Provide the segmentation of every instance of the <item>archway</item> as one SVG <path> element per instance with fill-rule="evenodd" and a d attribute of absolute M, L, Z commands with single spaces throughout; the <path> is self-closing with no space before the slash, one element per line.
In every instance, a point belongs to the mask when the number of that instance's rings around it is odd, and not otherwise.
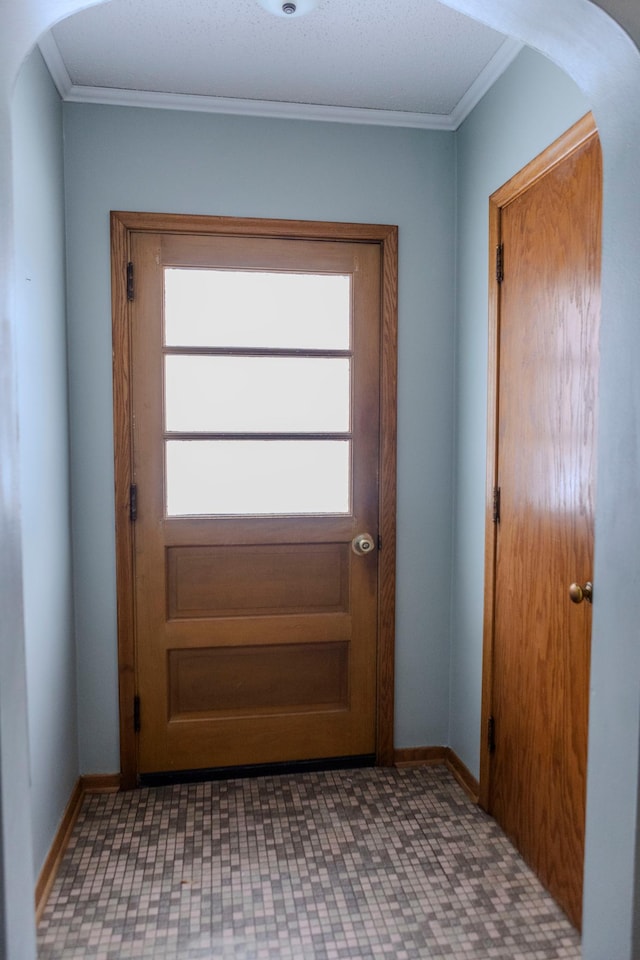
<path fill-rule="evenodd" d="M 529 0 L 511 0 L 508 11 L 499 0 L 447 0 L 448 5 L 524 40 L 564 68 L 582 88 L 591 103 L 600 131 L 605 161 L 605 210 L 603 256 L 603 318 L 596 569 L 597 601 L 594 611 L 593 665 L 585 891 L 584 960 L 630 960 L 633 919 L 633 893 L 640 729 L 640 694 L 636 680 L 640 673 L 640 655 L 636 639 L 640 608 L 637 544 L 640 539 L 640 511 L 636 489 L 640 469 L 637 446 L 640 385 L 633 369 L 636 337 L 635 310 L 640 298 L 638 269 L 640 206 L 636 160 L 640 146 L 640 108 L 635 101 L 640 84 L 640 54 L 626 36 L 602 10 L 587 0 L 567 0 L 560 6 L 547 0 L 532 7 Z M 0 540 L 3 545 L 0 573 L 0 759 L 1 806 L 3 818 L 1 887 L 6 907 L 2 919 L 9 958 L 33 956 L 34 948 L 30 932 L 33 882 L 25 849 L 29 838 L 27 745 L 20 589 L 20 536 L 16 479 L 16 408 L 12 366 L 4 361 L 0 379 Z M 39 35 L 55 21 L 91 4 L 77 0 L 6 0 L 0 44 L 0 208 L 5 212 L 0 229 L 0 355 L 12 357 L 11 261 L 11 90 L 21 62 Z M 608 7 L 615 13 L 616 0 L 609 0 Z M 640 13 L 636 25 L 640 37 Z"/>

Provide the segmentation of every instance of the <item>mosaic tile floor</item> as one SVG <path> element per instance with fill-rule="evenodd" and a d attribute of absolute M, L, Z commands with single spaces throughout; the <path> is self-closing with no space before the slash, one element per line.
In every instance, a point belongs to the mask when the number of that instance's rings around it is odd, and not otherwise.
<path fill-rule="evenodd" d="M 470 802 L 445 767 L 406 769 L 359 769 L 165 787 L 87 797 L 39 927 L 39 960 L 92 960 L 221 958 L 225 960 L 339 960 L 372 958 L 452 960 L 553 960 L 580 957 L 579 937 L 492 821 Z"/>

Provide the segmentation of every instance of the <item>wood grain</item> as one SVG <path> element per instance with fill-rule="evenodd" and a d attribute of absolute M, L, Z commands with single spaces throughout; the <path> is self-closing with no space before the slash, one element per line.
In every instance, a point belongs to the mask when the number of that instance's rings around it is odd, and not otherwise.
<path fill-rule="evenodd" d="M 349 642 L 352 633 L 351 612 L 325 613 L 321 616 L 310 616 L 306 613 L 287 613 L 283 615 L 275 613 L 265 616 L 227 616 L 189 620 L 168 620 L 166 624 L 167 647 L 186 649 L 201 649 L 208 646 L 219 648 L 229 646 L 264 646 L 272 642 L 275 628 L 277 623 L 277 641 L 279 645 L 293 645 L 302 643 Z"/>
<path fill-rule="evenodd" d="M 126 224 L 118 215 L 111 213 L 111 275 L 112 297 L 114 455 L 117 619 L 118 644 L 120 752 L 122 783 L 123 789 L 135 786 L 137 774 L 137 742 L 134 732 L 134 700 L 136 692 L 134 617 L 134 548 L 132 527 L 129 514 L 130 488 L 132 481 L 132 452 L 130 374 L 131 368 L 129 306 L 127 295 L 126 271 L 130 256 L 130 237 Z"/>
<path fill-rule="evenodd" d="M 481 732 L 479 803 L 488 812 L 490 808 L 491 773 L 491 754 L 489 748 L 488 734 L 489 724 L 493 709 L 493 663 L 494 657 L 495 573 L 498 525 L 493 521 L 494 503 L 494 492 L 498 483 L 498 396 L 499 374 L 500 310 L 499 284 L 496 278 L 496 251 L 501 240 L 500 225 L 500 206 L 491 198 L 489 209 L 489 268 L 488 285 L 489 295 L 488 316 L 489 320 L 488 337 L 487 455 L 486 460 L 484 577 L 483 653 L 482 672 Z"/>
<path fill-rule="evenodd" d="M 79 778 L 75 784 L 49 851 L 38 877 L 35 890 L 35 901 L 36 923 L 40 920 L 58 871 L 60 863 L 67 847 L 72 831 L 80 810 L 84 796 L 81 780 Z"/>
<path fill-rule="evenodd" d="M 380 271 L 378 286 L 360 297 L 365 313 L 377 312 L 381 319 L 379 337 L 363 336 L 359 352 L 375 361 L 369 381 L 359 380 L 378 396 L 355 424 L 356 430 L 368 424 L 372 407 L 380 409 L 380 429 L 354 476 L 354 489 L 373 518 L 366 526 L 382 535 L 384 549 L 378 556 L 376 575 L 380 585 L 380 602 L 376 610 L 377 630 L 365 627 L 367 634 L 377 634 L 377 654 L 361 665 L 350 686 L 350 696 L 357 696 L 369 669 L 374 671 L 376 715 L 375 746 L 378 762 L 391 763 L 393 738 L 393 659 L 395 574 L 395 417 L 397 313 L 397 228 L 383 225 L 314 223 L 293 221 L 268 221 L 126 213 L 112 214 L 114 310 L 114 377 L 122 375 L 122 382 L 114 383 L 114 411 L 117 428 L 116 450 L 128 463 L 116 467 L 116 495 L 123 506 L 118 522 L 118 558 L 123 580 L 130 562 L 148 597 L 159 595 L 165 587 L 160 578 L 141 569 L 139 552 L 132 563 L 131 526 L 128 520 L 129 483 L 138 480 L 137 460 L 131 461 L 135 437 L 130 386 L 131 367 L 129 333 L 130 311 L 120 264 L 135 259 L 136 302 L 157 298 L 139 289 L 140 274 L 164 256 L 180 263 L 180 248 L 188 262 L 203 256 L 203 238 L 213 238 L 219 252 L 225 248 L 214 238 L 276 238 L 277 255 L 287 263 L 287 240 L 324 241 L 330 239 L 344 241 L 335 252 L 329 243 L 308 243 L 307 248 L 332 259 L 332 267 L 341 269 L 346 241 L 363 245 L 351 255 L 355 264 L 354 281 L 357 285 L 365 262 L 374 252 Z M 140 769 L 133 732 L 133 704 L 128 673 L 137 670 L 133 629 L 137 618 L 128 603 L 127 587 L 121 591 L 125 601 L 119 605 L 119 645 L 121 666 L 121 737 L 124 784 L 136 779 L 127 771 Z M 173 519 L 165 521 L 167 547 L 188 543 L 194 547 L 213 542 L 203 535 L 199 520 L 184 519 L 184 529 Z M 230 536 L 227 526 L 214 542 L 252 544 L 255 540 L 254 520 L 239 521 L 237 530 Z M 330 521 L 331 537 L 345 544 L 363 527 L 360 518 L 349 523 Z M 283 518 L 265 521 L 265 527 L 278 528 L 286 544 L 297 522 Z M 308 538 L 311 543 L 327 542 L 321 518 L 309 518 Z M 368 499 L 368 476 L 380 476 L 379 497 Z M 163 492 L 158 489 L 141 509 L 158 511 Z M 162 657 L 158 657 L 152 674 L 162 685 Z M 350 752 L 369 752 L 360 739 L 349 745 Z M 286 642 L 295 645 L 295 635 L 287 623 Z M 150 239 L 151 248 L 140 256 L 144 236 Z M 261 617 L 250 617 L 256 637 Z M 197 628 L 202 637 L 195 645 L 206 645 L 202 623 Z M 371 565 L 372 556 L 359 566 Z M 341 626 L 335 640 L 344 634 Z M 143 724 L 146 699 L 143 695 Z M 156 630 L 161 625 L 156 615 Z"/>
<path fill-rule="evenodd" d="M 35 890 L 35 906 L 36 924 L 38 923 L 46 906 L 47 901 L 80 811 L 85 796 L 90 793 L 108 793 L 117 792 L 121 786 L 121 774 L 106 774 L 104 775 L 87 775 L 79 777 L 76 781 L 47 855 L 38 877 Z"/>
<path fill-rule="evenodd" d="M 123 789 L 121 774 L 116 773 L 114 774 L 86 774 L 81 776 L 80 781 L 82 789 L 84 795 L 91 794 L 96 794 L 115 793 Z"/>
<path fill-rule="evenodd" d="M 400 769 L 409 768 L 417 768 L 423 766 L 445 764 L 448 754 L 449 748 L 445 746 L 422 746 L 424 747 L 396 748 L 394 751 L 394 766 Z"/>
<path fill-rule="evenodd" d="M 349 610 L 349 546 L 344 544 L 319 544 L 239 545 L 200 547 L 172 547 L 166 550 L 168 619 L 246 616 L 270 614 L 328 613 L 345 612 Z"/>
<path fill-rule="evenodd" d="M 400 769 L 437 765 L 444 765 L 449 769 L 473 803 L 478 803 L 479 797 L 479 783 L 453 749 L 447 746 L 426 746 L 410 748 L 400 748 L 394 750 L 394 765 Z"/>
<path fill-rule="evenodd" d="M 380 391 L 379 514 L 378 525 L 381 543 L 378 564 L 378 621 L 376 758 L 379 765 L 392 765 L 394 752 L 395 617 L 396 571 L 397 434 L 397 347 L 398 323 L 398 227 L 388 227 L 380 237 L 382 284 L 381 302 L 382 318 L 380 364 Z"/>
<path fill-rule="evenodd" d="M 474 803 L 479 803 L 479 783 L 456 753 L 451 748 L 447 748 L 446 763 L 458 782 L 466 792 L 470 800 Z"/>
<path fill-rule="evenodd" d="M 169 652 L 169 720 L 198 716 L 221 717 L 252 716 L 266 717 L 272 714 L 295 711 L 313 712 L 348 709 L 349 642 L 329 643 L 280 645 L 272 643 L 257 647 L 245 645 L 228 648 L 174 649 Z"/>
<path fill-rule="evenodd" d="M 490 246 L 504 243 L 504 281 L 491 297 L 492 342 L 495 364 L 490 376 L 488 503 L 494 485 L 500 487 L 500 522 L 494 525 L 487 516 L 486 588 L 483 718 L 495 717 L 495 755 L 482 738 L 482 803 L 491 811 L 577 927 L 581 920 L 586 778 L 589 663 L 591 605 L 574 606 L 568 599 L 569 582 L 591 580 L 593 558 L 594 456 L 596 423 L 598 358 L 601 172 L 599 142 L 590 118 L 580 122 L 545 155 L 492 197 Z"/>
<path fill-rule="evenodd" d="M 139 491 L 139 516 L 135 527 L 137 663 L 142 716 L 139 744 L 141 772 L 225 766 L 233 755 L 237 764 L 271 762 L 275 728 L 279 755 L 291 761 L 325 755 L 338 756 L 375 751 L 376 557 L 356 557 L 350 549 L 351 523 L 377 536 L 377 475 L 379 427 L 373 412 L 379 408 L 380 290 L 378 245 L 374 244 L 333 243 L 286 239 L 135 234 L 131 243 L 138 288 L 132 311 L 132 360 L 135 478 Z M 235 545 L 235 517 L 198 517 L 197 526 L 214 544 L 220 530 L 226 530 L 228 545 L 193 548 L 189 538 L 193 520 L 183 527 L 180 517 L 171 518 L 172 540 L 183 544 L 167 550 L 165 514 L 162 307 L 164 267 L 173 266 L 300 270 L 349 274 L 352 282 L 352 502 L 352 516 L 345 517 L 339 542 L 307 543 L 306 517 L 296 517 L 294 544 L 281 544 L 271 538 L 271 518 L 251 517 L 252 545 Z M 305 643 L 305 614 L 312 631 L 327 612 L 318 608 L 324 592 L 325 605 L 331 592 L 332 612 L 347 601 L 351 627 L 347 655 L 335 660 L 328 653 L 336 647 L 314 648 Z M 269 602 L 271 617 L 262 619 L 263 635 L 255 647 L 240 641 L 234 654 L 230 618 L 251 617 Z M 282 647 L 279 634 L 292 612 L 299 615 L 299 642 Z M 177 586 L 198 620 L 190 627 L 181 610 L 172 609 L 172 588 Z M 327 697 L 328 669 L 331 673 L 332 701 L 342 706 L 339 718 L 317 708 Z M 290 672 L 293 665 L 299 670 L 298 695 L 296 716 L 284 725 L 278 714 L 290 712 L 296 684 Z M 189 556 L 188 574 L 177 578 L 171 557 Z M 167 612 L 183 619 L 181 637 L 167 621 Z M 333 552 L 334 562 L 319 566 L 320 552 Z M 332 674 L 336 663 L 346 672 L 339 685 Z M 216 648 L 216 634 L 227 633 L 221 649 Z M 324 649 L 326 661 L 323 669 L 317 649 Z M 234 702 L 237 723 L 229 723 Z M 322 518 L 315 517 L 313 526 L 322 528 Z M 207 626 L 211 646 L 206 650 Z M 234 694 L 225 698 L 223 687 Z M 198 651 L 191 649 L 197 636 Z"/>
<path fill-rule="evenodd" d="M 397 234 L 397 227 L 392 225 L 327 221 L 316 221 L 223 217 L 186 214 L 170 214 L 124 211 L 115 211 L 111 214 L 129 231 L 171 234 L 199 234 L 207 236 L 217 236 L 264 237 L 321 240 L 342 240 L 383 243 L 392 245 Z"/>

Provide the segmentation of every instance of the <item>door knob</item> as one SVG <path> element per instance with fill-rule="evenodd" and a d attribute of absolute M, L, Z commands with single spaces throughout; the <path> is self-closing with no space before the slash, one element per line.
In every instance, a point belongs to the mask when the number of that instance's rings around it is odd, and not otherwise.
<path fill-rule="evenodd" d="M 374 549 L 374 540 L 370 533 L 361 533 L 352 540 L 351 546 L 354 553 L 358 555 L 365 555 L 372 552 Z"/>
<path fill-rule="evenodd" d="M 592 582 L 588 581 L 582 586 L 575 582 L 570 585 L 569 590 L 569 595 L 572 602 L 579 605 L 584 600 L 592 604 L 593 594 L 593 587 Z"/>

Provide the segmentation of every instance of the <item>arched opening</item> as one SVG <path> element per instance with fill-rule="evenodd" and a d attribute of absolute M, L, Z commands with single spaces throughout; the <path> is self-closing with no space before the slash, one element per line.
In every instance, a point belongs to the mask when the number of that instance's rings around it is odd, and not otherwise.
<path fill-rule="evenodd" d="M 640 284 L 636 274 L 640 204 L 635 161 L 640 140 L 640 112 L 634 101 L 640 70 L 638 52 L 599 8 L 583 0 L 535 11 L 523 0 L 511 4 L 509 11 L 475 0 L 450 0 L 450 5 L 505 32 L 518 36 L 550 57 L 574 77 L 590 100 L 600 129 L 605 161 L 604 294 L 602 353 L 601 434 L 599 460 L 596 577 L 598 600 L 595 611 L 585 907 L 584 957 L 629 956 L 633 905 L 634 843 L 638 782 L 638 664 L 635 635 L 638 618 L 636 546 L 640 529 L 637 501 L 637 419 L 640 408 L 640 388 L 632 370 L 636 332 L 634 319 Z M 2 457 L 3 589 L 2 677 L 0 695 L 3 706 L 1 740 L 4 830 L 28 836 L 27 783 L 23 672 L 15 641 L 20 634 L 20 532 L 16 517 L 16 492 L 12 473 L 15 463 L 15 393 L 7 367 L 2 372 L 0 447 Z M 0 105 L 0 198 L 4 209 L 10 209 L 12 200 L 10 97 L 13 80 L 25 51 L 51 22 L 80 8 L 85 3 L 35 0 L 26 8 L 16 0 L 3 15 L 7 22 L 2 41 L 2 87 Z M 24 905 L 16 912 L 5 916 L 6 924 L 24 927 L 31 900 L 29 870 L 21 877 L 15 871 L 4 876 L 5 901 Z M 11 337 L 13 313 L 9 281 L 13 242 L 9 220 L 4 219 L 1 238 L 3 337 Z M 13 853 L 10 836 L 2 848 L 7 863 Z M 12 353 L 3 340 L 3 357 Z M 13 717 L 9 733 L 5 718 Z"/>

